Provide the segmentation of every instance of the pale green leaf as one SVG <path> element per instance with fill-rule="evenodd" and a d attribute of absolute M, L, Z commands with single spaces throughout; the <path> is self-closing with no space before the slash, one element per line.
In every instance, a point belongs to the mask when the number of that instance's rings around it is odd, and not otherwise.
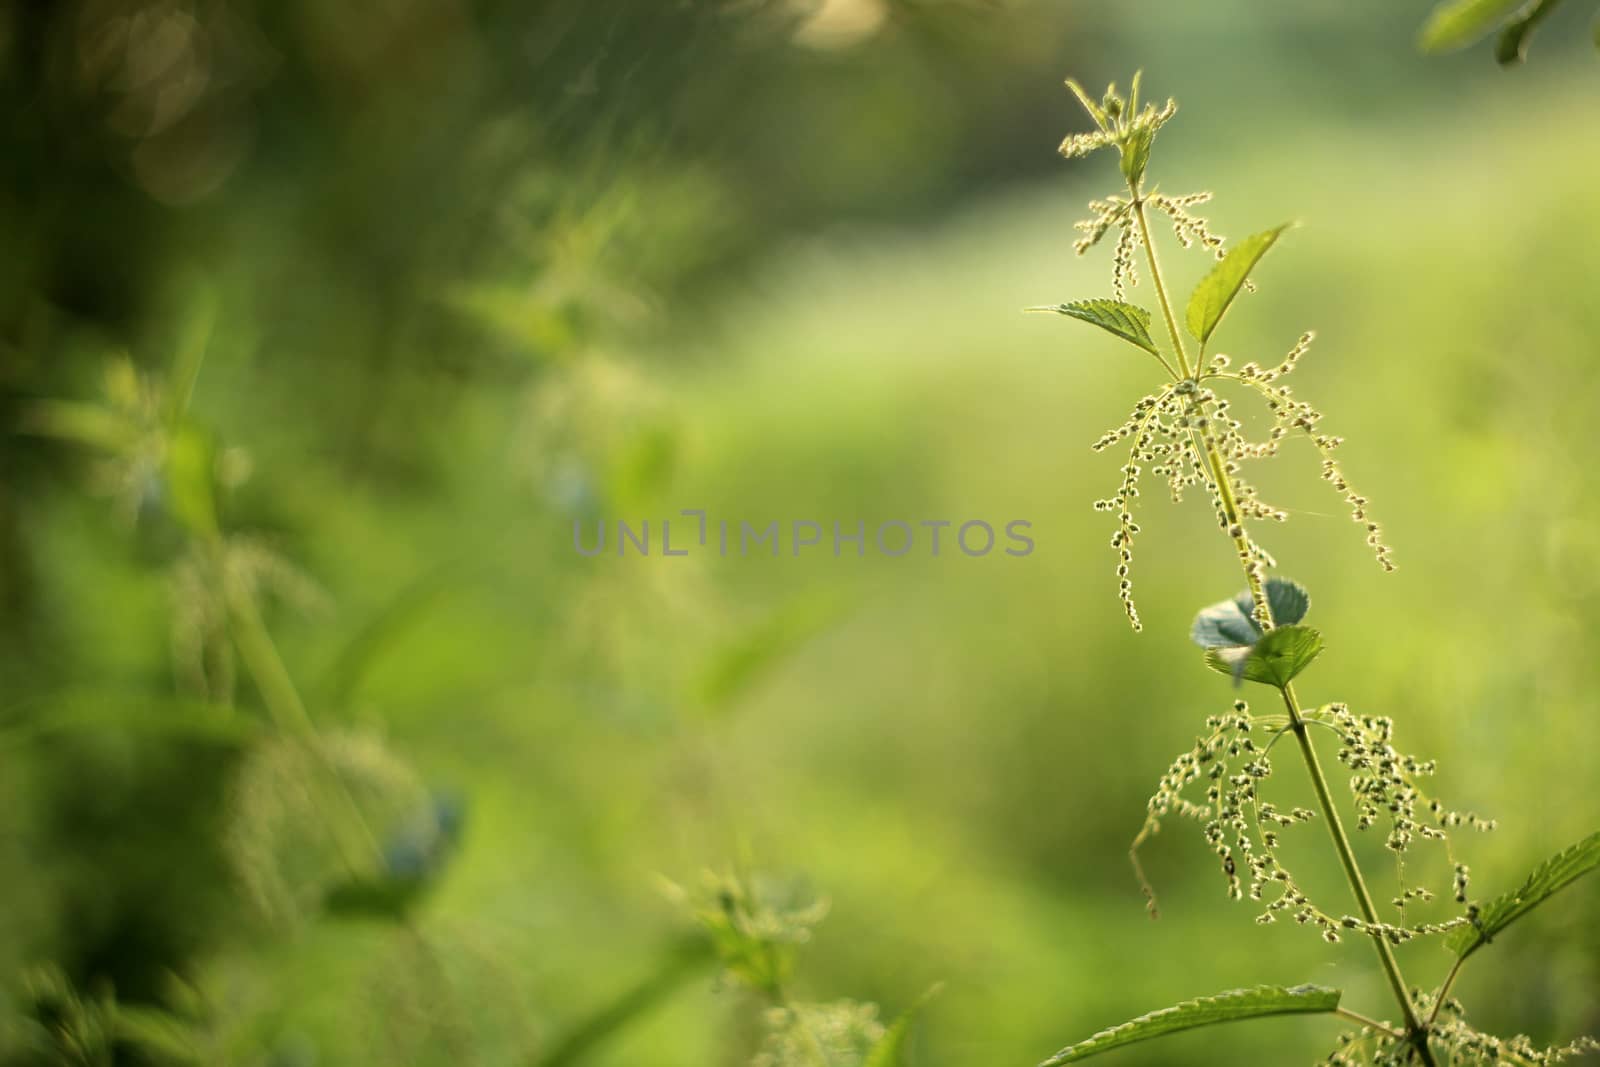
<path fill-rule="evenodd" d="M 1287 685 L 1314 660 L 1323 648 L 1321 632 L 1307 626 L 1291 625 L 1273 629 L 1250 647 L 1228 647 L 1207 649 L 1206 665 L 1237 680 L 1244 679 L 1281 688 Z"/>
<path fill-rule="evenodd" d="M 1311 985 L 1302 985 L 1297 987 L 1259 986 L 1251 989 L 1237 990 L 1188 1001 L 1144 1015 L 1064 1049 L 1041 1063 L 1039 1067 L 1052 1067 L 1084 1059 L 1102 1052 L 1159 1036 L 1204 1026 L 1272 1015 L 1335 1012 L 1342 997 L 1339 990 Z"/>
<path fill-rule="evenodd" d="M 1600 830 L 1575 845 L 1551 857 L 1538 866 L 1518 889 L 1494 898 L 1478 907 L 1477 916 L 1473 925 L 1459 928 L 1447 939 L 1446 946 L 1463 959 L 1490 941 L 1496 934 L 1561 889 L 1600 865 Z"/>
<path fill-rule="evenodd" d="M 1186 323 L 1192 335 L 1203 344 L 1209 339 L 1246 280 L 1250 272 L 1289 225 L 1285 224 L 1246 238 L 1229 251 L 1200 282 L 1191 295 L 1187 308 Z"/>
<path fill-rule="evenodd" d="M 1159 354 L 1149 331 L 1151 314 L 1140 307 L 1110 299 L 1094 299 L 1070 303 L 1032 308 L 1027 310 L 1055 312 L 1093 324 L 1152 354 Z"/>
<path fill-rule="evenodd" d="M 1140 126 L 1129 135 L 1121 146 L 1120 164 L 1123 175 L 1130 184 L 1136 187 L 1143 177 L 1147 165 L 1155 130 L 1148 126 Z"/>
<path fill-rule="evenodd" d="M 1525 0 L 1448 0 L 1435 6 L 1421 33 L 1419 46 L 1426 52 L 1434 53 L 1450 51 L 1464 47 L 1484 36 L 1522 4 Z"/>

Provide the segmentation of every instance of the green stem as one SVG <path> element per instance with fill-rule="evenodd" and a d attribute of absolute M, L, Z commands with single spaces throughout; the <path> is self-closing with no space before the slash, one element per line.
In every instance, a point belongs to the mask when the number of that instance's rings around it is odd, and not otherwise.
<path fill-rule="evenodd" d="M 1181 370 L 1184 378 L 1191 377 L 1193 373 L 1190 366 L 1184 344 L 1165 287 L 1148 225 L 1143 198 L 1138 187 L 1131 182 L 1129 186 L 1134 211 L 1151 270 L 1152 279 Z"/>
<path fill-rule="evenodd" d="M 1350 886 L 1368 926 L 1376 927 L 1380 920 L 1332 798 L 1291 684 L 1281 690 L 1302 756 Z M 1219 448 L 1208 426 L 1209 413 L 1205 405 L 1196 404 L 1201 422 L 1201 445 L 1214 481 L 1224 524 L 1238 551 L 1259 620 L 1264 630 L 1273 626 L 1271 609 L 1253 561 L 1254 553 L 1243 528 L 1236 497 Z M 1393 951 L 1382 934 L 1373 929 L 1371 937 L 1406 1024 L 1405 1030 L 1425 1067 L 1436 1067 L 1428 1045 L 1426 1027 L 1418 1020 Z M 1187 377 L 1193 373 L 1169 298 L 1147 222 L 1144 203 L 1136 183 L 1129 186 L 1156 293 L 1181 366 Z"/>
<path fill-rule="evenodd" d="M 1437 1018 L 1443 1005 L 1451 990 L 1467 957 L 1463 956 L 1458 956 L 1445 978 L 1437 994 L 1431 1012 L 1427 1021 L 1427 1025 L 1431 1026 Z"/>
<path fill-rule="evenodd" d="M 222 544 L 215 540 L 210 546 L 228 614 L 233 641 L 274 723 L 281 732 L 298 740 L 320 761 L 329 774 L 332 791 L 349 816 L 349 823 L 359 839 L 357 851 L 370 857 L 381 855 L 381 848 L 351 792 L 318 742 L 318 734 L 295 685 L 261 616 L 253 596 L 228 573 Z M 346 847 L 342 835 L 335 829 L 335 840 L 353 868 L 359 863 Z"/>
<path fill-rule="evenodd" d="M 1291 683 L 1282 687 L 1281 692 L 1317 798 L 1342 865 L 1363 917 L 1370 926 L 1378 926 L 1380 919 L 1335 805 Z M 1426 1043 L 1426 1029 L 1418 1019 L 1409 999 L 1406 985 L 1391 947 L 1382 934 L 1374 930 L 1371 935 L 1387 978 L 1399 1004 L 1406 1024 L 1406 1030 L 1425 1064 L 1432 1065 L 1433 1060 Z"/>
<path fill-rule="evenodd" d="M 1202 450 L 1206 456 L 1223 508 L 1226 528 L 1239 553 L 1258 616 L 1270 627 L 1271 619 L 1264 588 L 1251 562 L 1253 554 L 1238 516 L 1237 502 L 1219 450 L 1208 426 L 1209 413 L 1203 405 L 1190 405 L 1201 421 Z M 1199 352 L 1191 365 L 1166 286 L 1148 224 L 1144 200 L 1137 185 L 1130 183 L 1129 188 L 1135 216 L 1145 250 L 1158 300 L 1184 378 L 1194 378 L 1199 366 Z"/>
<path fill-rule="evenodd" d="M 275 724 L 286 733 L 303 737 L 313 736 L 315 731 L 307 711 L 251 597 L 244 591 L 237 588 L 225 573 L 221 579 L 227 587 L 225 593 L 229 614 L 233 622 L 232 632 L 235 644 Z"/>

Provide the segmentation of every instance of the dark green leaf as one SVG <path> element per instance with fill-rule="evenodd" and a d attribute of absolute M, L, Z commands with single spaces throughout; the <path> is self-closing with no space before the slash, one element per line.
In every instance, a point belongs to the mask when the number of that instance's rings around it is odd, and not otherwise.
<path fill-rule="evenodd" d="M 1531 4 L 1519 12 L 1503 29 L 1496 45 L 1496 59 L 1503 66 L 1522 62 L 1526 56 L 1528 42 L 1535 27 L 1559 5 L 1560 0 L 1534 0 Z"/>
<path fill-rule="evenodd" d="M 1497 897 L 1479 906 L 1474 925 L 1457 929 L 1446 942 L 1447 947 L 1463 958 L 1485 945 L 1504 928 L 1576 879 L 1600 866 L 1600 830 L 1577 844 L 1546 860 L 1531 873 L 1523 885 L 1516 890 Z"/>
<path fill-rule="evenodd" d="M 1109 299 L 1091 300 L 1027 309 L 1031 311 L 1046 311 L 1060 313 L 1096 325 L 1122 339 L 1152 354 L 1158 354 L 1158 350 L 1149 332 L 1151 314 L 1140 307 Z"/>
<path fill-rule="evenodd" d="M 1187 310 L 1186 321 L 1191 334 L 1203 344 L 1207 342 L 1246 280 L 1250 272 L 1289 225 L 1285 224 L 1246 238 L 1227 253 L 1200 282 L 1191 295 Z"/>
<path fill-rule="evenodd" d="M 1275 625 L 1284 626 L 1293 625 L 1303 620 L 1310 606 L 1310 598 L 1306 588 L 1293 581 L 1285 578 L 1273 577 L 1268 579 L 1266 590 L 1270 607 Z"/>
<path fill-rule="evenodd" d="M 1041 1063 L 1039 1067 L 1053 1067 L 1087 1058 L 1105 1051 L 1170 1033 L 1226 1022 L 1273 1015 L 1305 1013 L 1333 1013 L 1341 1000 L 1341 991 L 1319 986 L 1303 985 L 1291 988 L 1268 986 L 1233 991 L 1189 1001 L 1142 1016 L 1120 1026 L 1100 1032 L 1087 1040 L 1066 1048 Z"/>
<path fill-rule="evenodd" d="M 1209 648 L 1206 654 L 1207 665 L 1234 678 L 1236 682 L 1243 679 L 1282 688 L 1308 666 L 1322 650 L 1323 642 L 1320 632 L 1310 627 L 1293 624 L 1272 630 L 1250 647 Z"/>
<path fill-rule="evenodd" d="M 1448 0 L 1435 6 L 1421 33 L 1420 46 L 1423 51 L 1433 53 L 1450 51 L 1464 47 L 1483 37 L 1520 5 L 1525 0 Z"/>

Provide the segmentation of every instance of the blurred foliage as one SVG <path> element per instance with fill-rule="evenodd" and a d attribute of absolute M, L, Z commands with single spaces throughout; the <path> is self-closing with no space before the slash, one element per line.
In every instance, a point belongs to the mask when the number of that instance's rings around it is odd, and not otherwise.
<path fill-rule="evenodd" d="M 1430 14 L 1420 36 L 1421 48 L 1427 52 L 1442 52 L 1464 48 L 1498 29 L 1494 53 L 1500 65 L 1511 65 L 1525 61 L 1534 31 L 1561 6 L 1561 0 L 1441 0 Z M 1600 49 L 1600 19 L 1596 19 L 1590 35 Z"/>
<path fill-rule="evenodd" d="M 20 1064 L 741 1063 L 782 1054 L 787 1023 L 823 1011 L 842 1043 L 885 1034 L 923 1065 L 1033 1062 L 1074 1034 L 1241 980 L 1327 981 L 1298 944 L 1198 905 L 1197 850 L 1160 840 L 1147 859 L 1167 907 L 1150 925 L 1122 860 L 1150 778 L 1230 691 L 1184 651 L 1184 626 L 1228 565 L 1178 537 L 1191 511 L 1150 522 L 1144 639 L 1124 633 L 1092 500 L 1113 473 L 1083 449 L 1139 369 L 1110 350 L 1014 310 L 1085 289 L 1069 250 L 1077 176 L 1054 155 L 1072 108 L 1059 80 L 1139 65 L 1190 108 L 1167 134 L 1174 183 L 1205 165 L 1228 233 L 1304 216 L 1238 344 L 1271 347 L 1314 323 L 1334 356 L 1314 370 L 1388 519 L 1403 571 L 1386 583 L 1324 523 L 1304 522 L 1274 549 L 1314 589 L 1329 645 L 1311 678 L 1353 677 L 1351 705 L 1383 707 L 1505 831 L 1473 863 L 1486 894 L 1593 827 L 1583 800 L 1539 785 L 1593 779 L 1595 665 L 1571 654 L 1600 608 L 1586 361 L 1600 327 L 1588 289 L 1600 236 L 1580 205 L 1600 156 L 1571 130 L 1586 112 L 1586 54 L 1556 44 L 1514 84 L 1490 81 L 1470 57 L 1422 61 L 1408 53 L 1416 12 L 1169 7 L 1156 19 L 1108 5 L 891 0 L 760 2 L 65 0 L 0 7 L 0 831 L 0 1061 Z M 1027 559 L 582 559 L 571 550 L 571 520 L 672 517 L 687 507 L 734 519 L 1033 519 L 1040 549 Z M 692 926 L 652 886 L 729 863 L 817 886 L 833 906 L 789 971 L 790 1005 L 712 978 L 709 954 L 735 931 Z M 1594 898 L 1571 890 L 1571 909 L 1532 914 L 1493 946 L 1504 980 L 1461 990 L 1537 1036 L 1596 1028 Z M 1231 1047 L 1244 1062 L 1281 1062 L 1308 1034 L 1285 1022 Z M 1282 137 L 1242 137 L 1229 107 L 1253 79 L 1252 121 Z M 1220 1062 L 1209 1045 L 1178 1042 L 1145 1062 Z M 891 1021 L 942 978 L 949 987 L 910 1030 Z M 1338 981 L 1354 1005 L 1374 991 L 1357 957 Z M 1541 314 L 1505 315 L 1509 292 Z M 1515 625 L 1479 606 L 1517 604 Z"/>

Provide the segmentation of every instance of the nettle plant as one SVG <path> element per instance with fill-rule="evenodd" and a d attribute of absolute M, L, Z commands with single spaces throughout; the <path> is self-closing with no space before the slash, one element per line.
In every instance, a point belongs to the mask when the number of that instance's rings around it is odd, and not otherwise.
<path fill-rule="evenodd" d="M 1282 713 L 1259 714 L 1243 699 L 1208 720 L 1194 745 L 1175 759 L 1157 787 L 1131 855 L 1154 916 L 1156 898 L 1139 868 L 1138 849 L 1169 817 L 1196 822 L 1218 859 L 1230 898 L 1260 903 L 1259 923 L 1294 921 L 1333 943 L 1349 937 L 1370 939 L 1395 1002 L 1393 1022 L 1345 1007 L 1340 990 L 1313 985 L 1258 986 L 1185 1002 L 1138 1018 L 1063 1049 L 1041 1065 L 1054 1067 L 1159 1035 L 1227 1021 L 1290 1013 L 1324 1013 L 1351 1022 L 1326 1064 L 1551 1064 L 1600 1047 L 1593 1038 L 1543 1050 L 1523 1036 L 1503 1039 L 1474 1030 L 1451 991 L 1464 964 L 1512 922 L 1600 863 L 1600 832 L 1546 861 L 1516 889 L 1486 901 L 1471 900 L 1468 867 L 1455 858 L 1452 830 L 1492 830 L 1493 822 L 1445 806 L 1425 788 L 1436 765 L 1396 749 L 1392 719 L 1355 712 L 1343 704 L 1304 705 L 1294 683 L 1323 648 L 1322 634 L 1304 623 L 1311 599 L 1303 587 L 1274 573 L 1277 564 L 1256 539 L 1257 525 L 1285 521 L 1287 512 L 1266 502 L 1242 473 L 1248 463 L 1272 458 L 1289 438 L 1306 438 L 1321 460 L 1321 478 L 1342 496 L 1382 568 L 1395 566 L 1378 524 L 1334 457 L 1341 439 L 1321 429 L 1322 414 L 1285 384 L 1313 340 L 1306 332 L 1276 365 L 1241 364 L 1211 350 L 1213 336 L 1258 263 L 1288 227 L 1271 228 L 1230 246 L 1192 211 L 1211 194 L 1169 195 L 1144 184 L 1153 141 L 1176 112 L 1175 102 L 1140 107 L 1137 75 L 1126 100 L 1112 86 L 1098 102 L 1068 81 L 1096 128 L 1067 137 L 1059 149 L 1069 160 L 1112 146 L 1119 155 L 1124 189 L 1092 204 L 1075 249 L 1081 256 L 1114 232 L 1113 297 L 1040 308 L 1096 325 L 1153 358 L 1167 379 L 1135 404 L 1126 421 L 1094 442 L 1095 450 L 1128 449 L 1118 489 L 1095 507 L 1114 516 L 1119 596 L 1133 628 L 1140 629 L 1130 570 L 1139 527 L 1133 514 L 1144 474 L 1162 477 L 1175 501 L 1191 488 L 1207 494 L 1243 572 L 1245 591 L 1199 611 L 1190 634 L 1210 666 L 1240 686 L 1246 681 L 1272 689 Z M 1380 911 L 1356 855 L 1313 740 L 1313 728 L 1330 737 L 1349 776 L 1357 830 L 1379 832 L 1396 861 L 1397 883 L 1388 914 Z M 1351 892 L 1356 912 L 1314 901 L 1279 853 L 1280 838 L 1315 820 L 1324 823 Z M 1209 252 L 1218 260 L 1190 295 L 1181 323 L 1152 239 L 1151 216 L 1165 216 L 1180 246 Z M 1436 891 L 1406 882 L 1404 859 L 1419 842 L 1442 845 L 1454 874 L 1448 890 L 1460 912 L 1444 921 L 1416 921 L 1413 915 Z M 1275 804 L 1269 791 L 1278 743 L 1291 737 L 1316 797 L 1317 810 Z M 1401 972 L 1393 947 L 1421 938 L 1437 938 L 1454 960 L 1436 987 L 1411 986 Z M 1156 340 L 1149 311 L 1126 301 L 1143 260 L 1169 343 Z M 1263 440 L 1253 441 L 1231 407 L 1235 396 L 1259 400 L 1271 422 Z"/>

